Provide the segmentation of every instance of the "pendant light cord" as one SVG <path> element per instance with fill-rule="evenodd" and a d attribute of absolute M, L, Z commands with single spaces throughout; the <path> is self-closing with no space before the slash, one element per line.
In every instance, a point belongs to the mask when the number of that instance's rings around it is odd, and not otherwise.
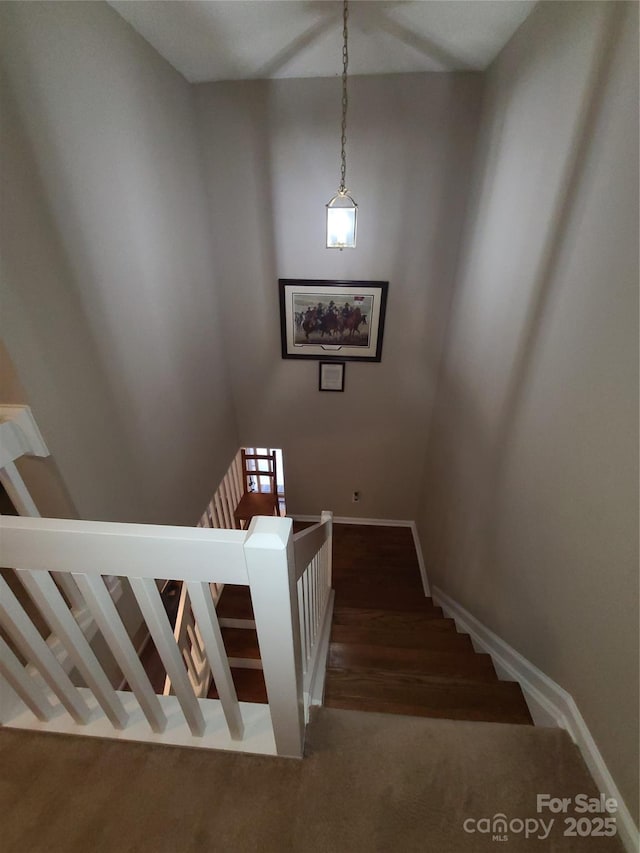
<path fill-rule="evenodd" d="M 348 58 L 348 0 L 344 0 L 343 5 L 343 46 L 342 53 L 343 61 L 342 84 L 342 112 L 341 135 L 341 177 L 339 190 L 342 195 L 346 189 L 346 138 L 348 97 L 347 88 Z"/>

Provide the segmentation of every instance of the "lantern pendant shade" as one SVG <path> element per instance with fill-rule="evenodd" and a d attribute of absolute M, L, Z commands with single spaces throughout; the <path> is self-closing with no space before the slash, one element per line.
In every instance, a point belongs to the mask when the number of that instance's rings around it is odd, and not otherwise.
<path fill-rule="evenodd" d="M 327 216 L 326 242 L 327 248 L 336 248 L 340 249 L 356 247 L 357 217 L 357 204 L 350 196 L 347 190 L 339 190 L 326 206 Z"/>
<path fill-rule="evenodd" d="M 351 197 L 349 191 L 346 187 L 346 158 L 348 94 L 347 89 L 348 63 L 348 0 L 343 0 L 343 38 L 342 57 L 343 61 L 342 82 L 342 100 L 340 171 L 340 179 L 337 193 L 326 205 L 327 224 L 326 233 L 326 247 L 339 249 L 356 248 L 357 204 Z"/>

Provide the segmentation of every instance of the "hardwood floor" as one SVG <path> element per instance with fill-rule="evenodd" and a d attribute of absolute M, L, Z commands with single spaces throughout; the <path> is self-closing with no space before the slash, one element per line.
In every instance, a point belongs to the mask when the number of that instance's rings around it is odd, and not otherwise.
<path fill-rule="evenodd" d="M 530 715 L 518 683 L 499 681 L 489 655 L 475 653 L 469 636 L 457 633 L 453 620 L 444 617 L 440 608 L 424 596 L 411 530 L 404 528 L 334 525 L 333 584 L 336 596 L 325 691 L 325 706 L 337 708 L 453 719 L 531 724 Z"/>

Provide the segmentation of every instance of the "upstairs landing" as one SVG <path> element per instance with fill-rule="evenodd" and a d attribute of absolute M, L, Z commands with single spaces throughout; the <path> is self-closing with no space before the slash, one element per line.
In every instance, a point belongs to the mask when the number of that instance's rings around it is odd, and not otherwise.
<path fill-rule="evenodd" d="M 124 850 L 159 853 L 212 851 L 216 853 L 299 853 L 370 853 L 377 851 L 460 853 L 493 853 L 502 846 L 511 853 L 551 850 L 560 853 L 622 853 L 618 838 L 564 837 L 564 824 L 558 815 L 546 842 L 511 832 L 507 844 L 496 844 L 490 835 L 464 832 L 463 822 L 503 814 L 509 819 L 536 819 L 536 793 L 552 792 L 559 797 L 574 797 L 579 792 L 595 797 L 598 793 L 576 748 L 564 730 L 493 724 L 465 723 L 320 708 L 308 728 L 306 758 L 300 761 L 135 743 L 0 729 L 0 759 L 4 781 L 0 788 L 3 853 L 34 851 L 117 853 Z"/>

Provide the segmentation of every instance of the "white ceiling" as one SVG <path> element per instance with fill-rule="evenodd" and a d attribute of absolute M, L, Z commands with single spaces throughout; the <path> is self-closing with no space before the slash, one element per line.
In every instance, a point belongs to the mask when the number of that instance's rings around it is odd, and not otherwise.
<path fill-rule="evenodd" d="M 109 0 L 111 6 L 190 82 L 258 78 L 334 76 L 341 71 L 342 2 L 333 0 Z M 535 6 L 535 0 L 403 0 L 394 3 L 383 0 L 352 0 L 349 7 L 349 74 L 401 73 L 423 71 L 480 70 L 486 68 Z"/>

